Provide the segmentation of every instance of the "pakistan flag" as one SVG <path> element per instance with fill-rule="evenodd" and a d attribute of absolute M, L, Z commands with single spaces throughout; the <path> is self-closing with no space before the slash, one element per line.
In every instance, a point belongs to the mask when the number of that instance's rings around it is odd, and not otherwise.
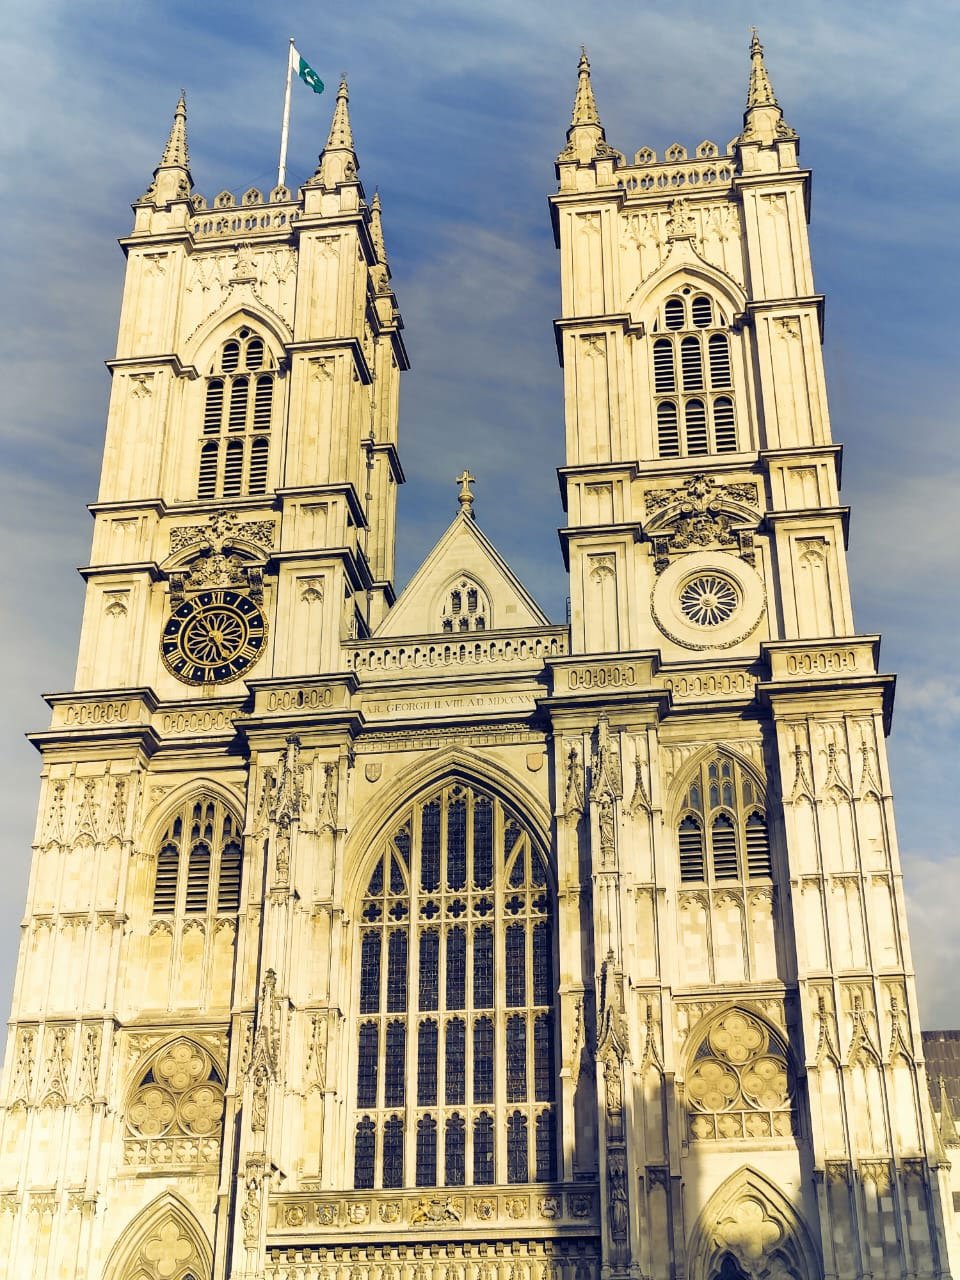
<path fill-rule="evenodd" d="M 324 89 L 324 84 L 314 69 L 299 52 L 295 47 L 291 46 L 291 54 L 292 64 L 302 81 L 316 93 L 322 93 Z"/>

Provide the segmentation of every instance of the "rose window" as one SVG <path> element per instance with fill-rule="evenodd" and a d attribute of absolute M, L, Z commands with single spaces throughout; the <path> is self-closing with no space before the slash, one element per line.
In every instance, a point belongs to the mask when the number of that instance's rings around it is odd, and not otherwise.
<path fill-rule="evenodd" d="M 732 1011 L 712 1027 L 697 1053 L 686 1081 L 690 1136 L 697 1140 L 719 1140 L 788 1137 L 795 1132 L 789 1071 L 785 1050 L 767 1027 L 758 1020 L 741 1011 Z"/>
<path fill-rule="evenodd" d="M 739 593 L 734 583 L 722 574 L 703 573 L 689 580 L 680 590 L 679 605 L 684 616 L 695 625 L 706 627 L 718 626 L 731 618 L 739 605 Z"/>

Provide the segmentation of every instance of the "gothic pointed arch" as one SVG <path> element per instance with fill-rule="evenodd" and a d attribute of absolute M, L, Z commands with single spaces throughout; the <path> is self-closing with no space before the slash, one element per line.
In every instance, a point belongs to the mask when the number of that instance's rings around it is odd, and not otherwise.
<path fill-rule="evenodd" d="M 245 325 L 258 331 L 269 345 L 278 364 L 283 360 L 286 348 L 293 340 L 293 334 L 282 317 L 259 299 L 248 286 L 240 286 L 188 336 L 184 349 L 184 359 L 202 371 L 231 332 Z"/>
<path fill-rule="evenodd" d="M 554 897 L 545 848 L 528 819 L 496 791 L 459 772 L 446 771 L 399 806 L 364 860 L 354 952 L 354 1032 L 351 1051 L 352 1175 L 355 1188 L 446 1187 L 551 1181 L 557 1176 L 556 966 Z"/>
<path fill-rule="evenodd" d="M 154 1200 L 131 1221 L 118 1238 L 110 1254 L 104 1274 L 104 1280 L 209 1280 L 212 1274 L 213 1255 L 209 1240 L 188 1203 L 174 1192 L 165 1192 Z"/>
<path fill-rule="evenodd" d="M 785 1034 L 747 1001 L 723 1005 L 698 1024 L 687 1043 L 683 1061 L 683 1097 L 685 1101 L 687 1139 L 692 1142 L 741 1142 L 761 1145 L 767 1140 L 782 1140 L 793 1136 L 798 1132 L 797 1073 Z"/>
<path fill-rule="evenodd" d="M 781 1280 L 815 1280 L 822 1275 L 822 1267 L 809 1229 L 800 1211 L 776 1185 L 756 1169 L 745 1165 L 725 1181 L 712 1195 L 701 1211 L 689 1239 L 687 1274 L 690 1280 L 766 1280 L 769 1276 Z"/>
<path fill-rule="evenodd" d="M 684 283 L 689 283 L 715 293 L 728 307 L 732 317 L 741 314 L 746 307 L 748 299 L 741 285 L 730 275 L 701 257 L 693 249 L 678 256 L 675 249 L 657 270 L 639 284 L 627 302 L 627 309 L 635 323 L 645 318 Z"/>
<path fill-rule="evenodd" d="M 148 816 L 144 829 L 145 847 L 155 860 L 150 909 L 151 915 L 173 917 L 235 915 L 239 912 L 242 869 L 242 807 L 230 790 L 211 780 L 204 780 L 200 785 L 193 779 L 174 792 L 153 815 Z"/>
<path fill-rule="evenodd" d="M 738 750 L 722 743 L 698 752 L 676 779 L 670 801 L 671 822 L 676 832 L 679 882 L 683 884 L 760 881 L 768 883 L 774 878 L 765 782 L 757 766 Z"/>
<path fill-rule="evenodd" d="M 365 889 L 369 855 L 373 846 L 387 834 L 394 815 L 404 804 L 447 776 L 457 777 L 465 783 L 490 791 L 524 817 L 539 848 L 546 853 L 550 846 L 551 814 L 541 798 L 523 783 L 514 772 L 502 766 L 489 756 L 462 746 L 442 747 L 426 755 L 422 761 L 405 769 L 383 788 L 375 802 L 366 806 L 348 837 L 345 853 L 347 900 L 356 904 Z"/>

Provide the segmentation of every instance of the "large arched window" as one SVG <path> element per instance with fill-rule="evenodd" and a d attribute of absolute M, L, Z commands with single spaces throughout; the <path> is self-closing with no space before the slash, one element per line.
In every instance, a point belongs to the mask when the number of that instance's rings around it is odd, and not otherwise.
<path fill-rule="evenodd" d="M 276 369 L 269 350 L 261 337 L 244 326 L 222 346 L 210 371 L 205 387 L 198 485 L 199 499 L 265 494 L 267 486 L 271 429 L 273 416 Z"/>
<path fill-rule="evenodd" d="M 153 912 L 154 916 L 193 915 L 235 915 L 239 912 L 242 862 L 239 823 L 235 816 L 217 799 L 208 794 L 190 798 L 172 817 L 165 828 L 158 851 L 153 896 Z"/>
<path fill-rule="evenodd" d="M 658 457 L 694 456 L 737 451 L 739 446 L 735 412 L 730 342 L 727 322 L 714 298 L 685 285 L 677 293 L 666 300 L 653 327 L 652 358 Z"/>
<path fill-rule="evenodd" d="M 483 1185 L 553 1180 L 557 1175 L 554 1031 L 555 982 L 551 906 L 545 863 L 526 829 L 502 802 L 473 787 L 452 780 L 409 808 L 378 855 L 360 907 L 358 1014 L 356 1031 L 354 1181 L 356 1188 Z"/>
<path fill-rule="evenodd" d="M 713 883 L 770 880 L 772 873 L 770 848 L 764 798 L 755 778 L 739 763 L 723 752 L 703 761 L 689 784 L 681 807 L 677 829 L 680 883 Z"/>

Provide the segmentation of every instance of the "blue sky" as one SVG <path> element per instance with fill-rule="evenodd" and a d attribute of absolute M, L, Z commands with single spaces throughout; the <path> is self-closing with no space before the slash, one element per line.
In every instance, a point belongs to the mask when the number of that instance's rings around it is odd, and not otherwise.
<path fill-rule="evenodd" d="M 354 0 L 346 5 L 49 1 L 24 7 L 0 39 L 3 296 L 0 311 L 6 360 L 0 415 L 0 520 L 5 624 L 0 633 L 7 713 L 0 732 L 4 896 L 0 904 L 0 993 L 10 988 L 35 814 L 38 759 L 21 734 L 47 722 L 39 691 L 66 689 L 72 682 L 82 591 L 72 567 L 87 559 L 108 388 L 102 361 L 113 353 L 124 261 L 114 241 L 130 227 L 129 203 L 144 190 L 161 151 L 180 86 L 187 88 L 193 177 L 204 196 L 274 184 L 288 35 L 331 88 L 321 98 L 296 85 L 287 181 L 309 177 L 328 126 L 337 74 L 347 70 L 362 180 L 382 193 L 387 243 L 413 365 L 401 392 L 401 452 L 409 483 L 401 493 L 398 580 L 405 581 L 456 510 L 454 478 L 465 464 L 475 473 L 479 521 L 551 616 L 562 619 L 566 587 L 555 530 L 562 521 L 554 468 L 562 462 L 561 382 L 550 323 L 558 309 L 558 271 L 545 202 L 570 113 L 579 45 L 587 45 L 608 140 L 622 151 L 731 139 L 739 130 L 747 77 L 748 26 L 759 22 L 773 83 L 814 174 L 812 236 L 817 287 L 828 296 L 825 347 L 835 437 L 846 445 L 843 499 L 853 507 L 850 558 L 858 630 L 883 632 L 882 667 L 900 672 L 891 750 L 904 869 L 925 1026 L 960 1026 L 957 838 L 960 742 L 958 667 L 956 301 L 960 14 L 952 0 L 904 3 L 708 4 L 705 0 L 490 3 Z"/>

